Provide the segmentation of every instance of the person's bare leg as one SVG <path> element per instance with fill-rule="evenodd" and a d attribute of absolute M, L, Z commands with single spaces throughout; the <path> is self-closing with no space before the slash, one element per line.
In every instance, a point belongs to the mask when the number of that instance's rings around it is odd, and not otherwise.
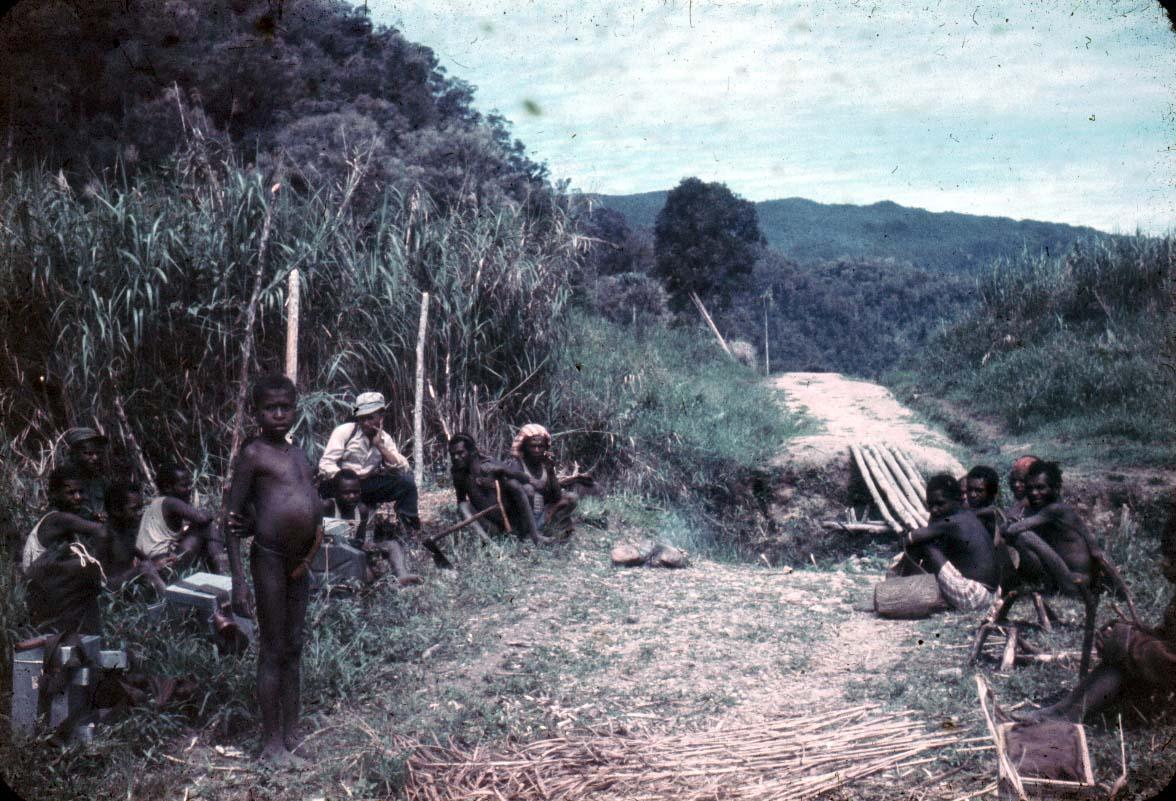
<path fill-rule="evenodd" d="M 514 480 L 502 481 L 504 500 L 507 510 L 516 529 L 516 534 L 521 538 L 525 538 L 536 544 L 548 544 L 553 540 L 542 535 L 535 523 L 532 511 L 532 498 L 535 490 L 528 485 L 524 485 Z"/>
<path fill-rule="evenodd" d="M 1053 719 L 1080 723 L 1087 714 L 1099 712 L 1112 703 L 1118 696 L 1123 684 L 1123 671 L 1119 666 L 1102 663 L 1083 680 L 1062 700 L 1052 705 L 1021 716 L 1019 720 L 1032 723 Z"/>
<path fill-rule="evenodd" d="M 418 575 L 411 573 L 407 570 L 405 551 L 398 541 L 392 540 L 381 544 L 382 548 L 385 552 L 396 576 L 400 587 L 404 587 L 421 584 L 423 579 Z"/>
<path fill-rule="evenodd" d="M 139 574 L 143 575 L 150 584 L 161 594 L 166 590 L 166 584 L 161 577 L 153 561 L 149 559 L 144 559 L 139 562 L 137 569 Z"/>
<path fill-rule="evenodd" d="M 1043 570 L 1066 595 L 1079 595 L 1079 589 L 1075 582 L 1076 576 L 1070 571 L 1069 567 L 1056 551 L 1051 547 L 1033 531 L 1025 531 L 1017 536 L 1016 547 L 1021 551 L 1031 551 L 1039 560 Z"/>
<path fill-rule="evenodd" d="M 306 612 L 309 599 L 309 575 L 304 575 L 298 579 L 289 579 L 286 584 L 285 611 L 286 627 L 282 655 L 281 678 L 281 730 L 282 741 L 287 752 L 292 752 L 297 745 L 296 732 L 300 714 L 300 670 Z M 289 763 L 293 766 L 301 766 L 305 761 L 289 753 Z"/>
<path fill-rule="evenodd" d="M 255 547 L 252 551 L 251 568 L 255 586 L 258 646 L 257 694 L 262 725 L 260 758 L 277 766 L 289 765 L 290 755 L 283 738 L 282 716 L 283 708 L 283 679 L 286 643 L 287 579 L 285 559 Z"/>

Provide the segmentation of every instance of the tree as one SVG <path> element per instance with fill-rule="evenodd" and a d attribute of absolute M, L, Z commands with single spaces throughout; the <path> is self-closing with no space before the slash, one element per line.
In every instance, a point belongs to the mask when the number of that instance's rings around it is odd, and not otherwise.
<path fill-rule="evenodd" d="M 728 303 L 742 276 L 749 274 L 765 241 L 759 228 L 755 205 L 733 194 L 723 183 L 707 183 L 691 176 L 685 179 L 667 195 L 666 201 L 655 222 L 655 274 L 663 280 L 675 310 L 684 308 L 692 291 L 722 307 Z"/>

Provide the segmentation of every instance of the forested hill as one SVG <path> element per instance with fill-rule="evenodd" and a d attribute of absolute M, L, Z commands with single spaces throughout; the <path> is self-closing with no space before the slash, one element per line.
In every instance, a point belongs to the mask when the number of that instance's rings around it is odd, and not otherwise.
<path fill-rule="evenodd" d="M 759 224 L 770 246 L 796 262 L 809 263 L 841 258 L 870 259 L 891 258 L 934 270 L 970 272 L 999 258 L 1017 258 L 1022 252 L 1058 254 L 1066 252 L 1075 242 L 1104 234 L 1092 228 L 1053 223 L 947 212 L 937 213 L 885 201 L 866 206 L 823 204 L 798 197 L 755 203 Z M 652 227 L 668 193 L 663 191 L 628 195 L 595 195 L 601 203 L 621 213 L 631 227 Z"/>

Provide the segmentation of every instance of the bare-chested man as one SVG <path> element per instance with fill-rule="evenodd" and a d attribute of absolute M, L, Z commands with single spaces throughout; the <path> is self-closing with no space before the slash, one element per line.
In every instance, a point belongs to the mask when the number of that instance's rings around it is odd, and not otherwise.
<path fill-rule="evenodd" d="M 547 530 L 558 536 L 571 532 L 571 516 L 578 503 L 577 495 L 563 489 L 557 476 L 554 460 L 551 454 L 551 436 L 544 426 L 532 423 L 521 427 L 512 444 L 512 453 L 514 465 L 517 470 L 526 474 L 526 480 L 522 485 L 530 506 L 535 528 L 540 532 Z"/>
<path fill-rule="evenodd" d="M 261 758 L 278 765 L 297 765 L 303 761 L 291 753 L 295 745 L 295 730 L 300 711 L 300 663 L 306 610 L 309 596 L 309 564 L 318 545 L 316 535 L 323 509 L 316 489 L 314 469 L 303 451 L 285 440 L 294 419 L 296 388 L 283 376 L 264 376 L 253 385 L 252 398 L 260 435 L 247 443 L 239 456 L 228 492 L 228 547 L 233 583 L 233 609 L 238 614 L 248 616 L 254 606 L 243 572 L 239 538 L 252 534 L 251 569 L 256 593 L 259 636 L 258 697 L 263 727 Z"/>
<path fill-rule="evenodd" d="M 480 453 L 474 439 L 466 433 L 456 433 L 449 439 L 449 452 L 451 460 L 451 473 L 458 504 L 465 515 L 472 515 L 498 506 L 500 498 L 509 519 L 510 527 L 522 537 L 527 537 L 538 544 L 541 540 L 522 485 L 529 480 L 528 475 L 509 463 L 496 460 Z M 508 527 L 499 510 L 488 514 L 486 520 L 505 531 Z"/>

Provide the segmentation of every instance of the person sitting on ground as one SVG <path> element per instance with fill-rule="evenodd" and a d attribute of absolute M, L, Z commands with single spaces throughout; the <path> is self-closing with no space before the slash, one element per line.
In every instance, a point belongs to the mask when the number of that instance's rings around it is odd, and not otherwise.
<path fill-rule="evenodd" d="M 999 476 L 995 469 L 986 465 L 976 465 L 965 476 L 967 508 L 972 510 L 981 520 L 991 535 L 995 535 L 997 525 L 1000 519 L 1000 511 L 996 504 L 999 493 Z"/>
<path fill-rule="evenodd" d="M 332 499 L 326 502 L 323 521 L 324 536 L 347 540 L 353 547 L 368 549 L 370 555 L 380 552 L 385 554 L 401 587 L 422 583 L 421 577 L 407 571 L 405 553 L 401 544 L 393 538 L 389 537 L 384 526 L 372 525 L 372 540 L 368 542 L 368 532 L 371 521 L 371 510 L 361 499 L 361 480 L 351 469 L 343 469 L 338 472 L 332 481 Z M 375 574 L 370 562 L 365 580 L 374 582 Z"/>
<path fill-rule="evenodd" d="M 993 601 L 998 582 L 997 566 L 992 539 L 974 512 L 962 508 L 962 498 L 958 480 L 943 472 L 929 478 L 926 490 L 930 521 L 927 526 L 908 532 L 902 537 L 909 556 L 935 574 L 945 600 L 955 609 L 969 611 L 989 608 Z"/>
<path fill-rule="evenodd" d="M 120 590 L 141 575 L 161 593 L 166 587 L 152 560 L 139 558 L 136 548 L 137 537 L 145 504 L 142 492 L 129 482 L 116 481 L 107 488 L 104 500 L 104 507 L 107 512 L 107 530 L 109 535 L 96 555 L 102 565 L 108 588 Z"/>
<path fill-rule="evenodd" d="M 142 557 L 152 560 L 156 568 L 172 568 L 181 569 L 190 565 L 201 556 L 206 556 L 215 572 L 226 574 L 229 566 L 223 540 L 212 513 L 192 507 L 193 478 L 190 472 L 180 464 L 168 462 L 159 469 L 156 480 L 161 494 L 150 502 L 143 514 L 136 540 L 136 549 Z"/>
<path fill-rule="evenodd" d="M 365 392 L 358 395 L 353 410 L 353 420 L 334 428 L 317 466 L 322 480 L 331 481 L 341 469 L 350 469 L 361 480 L 361 500 L 370 507 L 389 502 L 394 504 L 397 516 L 405 527 L 413 531 L 419 531 L 418 490 L 409 467 L 409 462 L 399 451 L 394 440 L 383 428 L 383 417 L 386 407 L 384 396 L 377 392 Z"/>
<path fill-rule="evenodd" d="M 1094 670 L 1060 701 L 1052 705 L 1018 717 L 1021 721 L 1034 722 L 1050 719 L 1062 719 L 1077 723 L 1087 715 L 1103 711 L 1125 692 L 1144 693 L 1157 690 L 1168 691 L 1176 689 L 1176 597 L 1172 597 L 1158 627 L 1150 629 L 1120 620 L 1109 625 L 1098 633 L 1095 644 L 1101 660 Z M 1174 493 L 1166 530 L 1160 542 L 1160 570 L 1169 583 L 1176 584 L 1176 495 Z"/>
<path fill-rule="evenodd" d="M 26 539 L 22 549 L 21 568 L 28 582 L 28 607 L 32 624 L 40 628 L 76 629 L 86 633 L 99 633 L 101 621 L 97 600 L 101 587 L 101 577 L 94 554 L 104 547 L 108 534 L 104 526 L 80 515 L 85 495 L 85 476 L 73 463 L 66 463 L 51 471 L 47 483 L 49 511 L 41 517 Z"/>
<path fill-rule="evenodd" d="M 475 440 L 468 434 L 459 432 L 450 437 L 448 446 L 451 462 L 451 475 L 459 509 L 466 518 L 493 508 L 483 519 L 505 531 L 516 531 L 520 537 L 527 537 L 537 544 L 541 542 L 523 485 L 530 480 L 528 474 L 509 463 L 497 460 L 480 453 Z M 502 509 L 508 517 L 503 519 Z"/>
<path fill-rule="evenodd" d="M 110 483 L 106 475 L 104 466 L 106 446 L 109 442 L 108 438 L 91 428 L 80 427 L 71 429 L 65 435 L 64 439 L 68 449 L 68 459 L 77 469 L 83 477 L 83 499 L 79 512 L 83 517 L 100 522 L 104 519 L 105 505 L 105 493 Z"/>
<path fill-rule="evenodd" d="M 527 496 L 535 527 L 541 534 L 545 530 L 553 531 L 557 536 L 567 536 L 572 532 L 571 516 L 578 503 L 576 495 L 562 487 L 556 472 L 554 460 L 551 454 L 551 437 L 546 428 L 541 425 L 532 423 L 523 426 L 513 440 L 511 452 L 515 469 L 527 474 L 527 481 L 521 485 Z"/>
<path fill-rule="evenodd" d="M 323 506 L 316 487 L 313 469 L 304 452 L 285 439 L 293 424 L 298 392 L 289 378 L 279 375 L 260 376 L 251 390 L 253 409 L 261 432 L 241 449 L 227 494 L 228 551 L 231 565 L 233 612 L 246 618 L 253 614 L 254 601 L 245 578 L 239 539 L 253 536 L 250 564 L 256 595 L 258 634 L 257 694 L 262 726 L 262 749 L 259 757 L 278 766 L 296 766 L 305 761 L 292 753 L 297 746 L 296 729 L 300 712 L 300 668 L 306 612 L 310 595 L 309 568 L 320 541 Z"/>
<path fill-rule="evenodd" d="M 1082 521 L 1074 508 L 1060 499 L 1062 472 L 1056 463 L 1038 460 L 1027 470 L 1027 488 L 1028 506 L 1027 515 L 1004 529 L 1005 536 L 1020 555 L 1019 573 L 1027 581 L 1042 581 L 1067 594 L 1080 594 L 1077 586 L 1088 584 L 1096 569 L 1102 568 L 1117 587 L 1122 587 L 1122 580 Z"/>
<path fill-rule="evenodd" d="M 1040 461 L 1037 456 L 1027 455 L 1017 459 L 1013 464 L 1008 477 L 1008 485 L 1013 498 L 1013 504 L 1003 512 L 1007 522 L 1014 522 L 1022 518 L 1025 514 L 1028 506 L 1027 491 L 1027 472 L 1032 465 Z"/>

